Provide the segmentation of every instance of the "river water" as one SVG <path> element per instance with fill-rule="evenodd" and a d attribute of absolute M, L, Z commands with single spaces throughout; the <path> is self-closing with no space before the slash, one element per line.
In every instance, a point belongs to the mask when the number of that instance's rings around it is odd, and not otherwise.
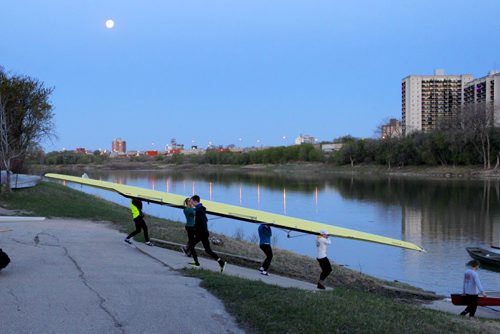
<path fill-rule="evenodd" d="M 311 220 L 412 242 L 427 250 L 423 253 L 365 242 L 336 238 L 332 238 L 332 245 L 328 250 L 330 259 L 351 269 L 388 280 L 396 280 L 442 294 L 461 291 L 465 263 L 471 260 L 464 247 L 475 246 L 489 249 L 490 245 L 500 246 L 500 181 L 442 180 L 428 180 L 388 177 L 362 177 L 338 176 L 325 178 L 317 177 L 294 177 L 290 175 L 273 176 L 230 173 L 174 173 L 155 171 L 114 171 L 110 172 L 92 172 L 90 177 L 98 179 L 188 196 L 197 193 L 203 199 L 216 201 Z M 273 228 L 274 246 L 310 256 L 315 257 L 315 237 L 295 232 L 289 233 Z M 256 240 L 257 225 L 224 218 L 209 216 L 209 229 L 232 237 L 236 236 L 251 240 Z M 145 206 L 144 211 L 148 214 L 174 220 L 185 221 L 181 210 L 152 204 Z M 488 291 L 500 291 L 500 273 L 481 267 L 479 274 L 484 288 Z M 76 188 L 128 206 L 128 200 L 117 194 L 93 188 L 71 185 Z"/>

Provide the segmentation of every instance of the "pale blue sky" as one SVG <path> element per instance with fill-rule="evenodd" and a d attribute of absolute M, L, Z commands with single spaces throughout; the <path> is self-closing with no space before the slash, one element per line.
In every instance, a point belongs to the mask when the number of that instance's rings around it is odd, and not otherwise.
<path fill-rule="evenodd" d="M 500 65 L 500 0 L 393 0 L 305 1 L 282 0 L 178 0 L 49 0 L 2 0 L 0 7 L 0 65 L 13 73 L 35 77 L 55 88 L 51 101 L 54 105 L 57 142 L 44 144 L 47 150 L 72 149 L 77 147 L 110 149 L 112 139 L 119 137 L 126 139 L 128 149 L 161 149 L 173 138 L 187 145 L 194 143 L 205 148 L 209 141 L 216 145 L 270 145 L 289 144 L 300 134 L 310 134 L 323 141 L 349 134 L 358 137 L 373 137 L 377 125 L 391 117 L 400 118 L 401 79 L 410 74 L 432 74 L 435 68 L 444 68 L 447 74 L 471 74 L 479 78 Z M 106 29 L 104 23 L 109 18 L 115 20 L 115 29 Z"/>

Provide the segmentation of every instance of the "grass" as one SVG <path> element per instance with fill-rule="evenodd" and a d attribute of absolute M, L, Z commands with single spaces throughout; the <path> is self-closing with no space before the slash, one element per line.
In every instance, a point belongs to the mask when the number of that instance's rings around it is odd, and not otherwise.
<path fill-rule="evenodd" d="M 226 307 L 242 327 L 250 331 L 261 333 L 450 333 L 498 333 L 497 324 L 462 318 L 395 301 L 394 299 L 360 291 L 343 288 L 336 288 L 332 291 L 312 292 L 291 288 L 283 288 L 258 281 L 252 281 L 202 270 L 185 270 L 186 274 L 202 279 L 201 285 L 223 301 Z"/>
<path fill-rule="evenodd" d="M 246 280 L 203 271 L 186 271 L 187 274 L 201 278 L 204 286 L 224 302 L 228 311 L 233 314 L 243 327 L 251 332 L 268 333 L 285 332 L 289 333 L 300 332 L 316 333 L 323 332 L 399 332 L 412 333 L 431 332 L 498 333 L 498 323 L 462 319 L 455 316 L 428 310 L 408 304 L 411 300 L 406 299 L 404 303 L 399 299 L 406 296 L 380 288 L 387 283 L 351 270 L 333 265 L 334 270 L 326 284 L 336 286 L 334 291 L 315 293 L 293 289 L 286 289 Z M 20 210 L 18 214 L 58 217 L 112 222 L 120 231 L 129 232 L 133 227 L 129 209 L 94 196 L 54 183 L 43 182 L 37 187 L 0 194 L 0 207 L 12 210 Z M 274 249 L 275 256 L 270 270 L 271 274 L 280 274 L 297 278 L 314 283 L 319 273 L 319 267 L 314 259 L 283 250 Z M 152 237 L 184 244 L 186 238 L 183 223 L 146 216 L 147 223 L 150 228 Z M 243 240 L 236 240 L 223 235 L 216 235 L 225 242 L 223 246 L 213 246 L 214 250 L 263 260 L 263 255 L 257 245 Z M 228 257 L 230 263 L 256 267 L 259 263 Z"/>

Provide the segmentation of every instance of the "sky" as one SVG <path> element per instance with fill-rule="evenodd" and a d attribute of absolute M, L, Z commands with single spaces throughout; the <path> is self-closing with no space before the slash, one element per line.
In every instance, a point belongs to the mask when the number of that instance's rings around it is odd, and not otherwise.
<path fill-rule="evenodd" d="M 49 151 L 83 147 L 90 150 L 111 149 L 112 139 L 119 138 L 126 140 L 128 150 L 161 150 L 174 138 L 185 146 L 234 145 L 243 147 L 290 145 L 299 134 L 308 134 L 322 141 L 330 141 L 341 136 L 374 137 L 378 126 L 392 118 L 401 118 L 401 79 L 411 74 L 433 74 L 435 69 L 444 69 L 446 74 L 472 74 L 476 79 L 500 67 L 500 0 L 389 0 L 302 0 L 49 0 L 0 0 L 0 64 L 8 73 L 33 77 L 54 88 L 50 101 L 53 105 L 56 138 L 44 141 L 43 147 Z M 109 19 L 115 20 L 114 29 L 106 29 L 105 22 Z"/>

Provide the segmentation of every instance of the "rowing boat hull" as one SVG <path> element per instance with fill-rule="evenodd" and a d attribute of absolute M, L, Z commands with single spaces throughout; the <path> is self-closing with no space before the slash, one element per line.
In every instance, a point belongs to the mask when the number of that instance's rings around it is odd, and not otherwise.
<path fill-rule="evenodd" d="M 500 306 L 500 297 L 478 297 L 478 306 Z M 466 296 L 462 294 L 451 294 L 451 296 L 452 304 L 457 305 L 467 305 L 466 300 Z"/>
<path fill-rule="evenodd" d="M 474 247 L 467 247 L 466 249 L 470 256 L 481 263 L 487 265 L 500 267 L 500 254 L 493 252 L 491 252 L 485 249 Z"/>
<path fill-rule="evenodd" d="M 319 234 L 321 230 L 325 230 L 331 235 L 336 237 L 366 241 L 419 251 L 423 251 L 423 248 L 409 242 L 399 240 L 349 229 L 344 228 L 277 214 L 212 201 L 202 200 L 209 214 L 255 223 L 264 224 L 290 230 L 314 234 Z M 48 173 L 45 176 L 49 178 L 72 182 L 116 192 L 128 198 L 138 198 L 144 201 L 179 208 L 184 208 L 184 203 L 185 196 L 178 195 L 147 189 L 87 178 L 70 176 L 59 174 Z"/>

